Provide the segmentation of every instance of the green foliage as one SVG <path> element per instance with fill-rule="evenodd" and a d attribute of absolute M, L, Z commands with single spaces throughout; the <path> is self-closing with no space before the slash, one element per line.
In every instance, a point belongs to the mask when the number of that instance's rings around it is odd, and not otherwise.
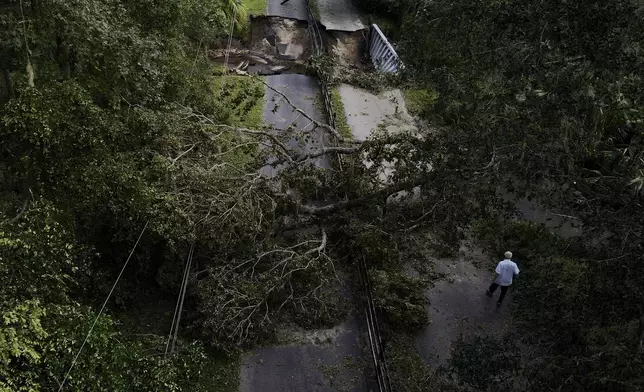
<path fill-rule="evenodd" d="M 125 337 L 116 331 L 113 321 L 108 317 L 103 316 L 99 320 L 79 359 L 66 382 L 66 387 L 73 390 L 82 388 L 93 391 L 123 390 L 134 391 L 200 391 L 211 390 L 201 385 L 201 374 L 209 363 L 201 345 L 194 344 L 181 347 L 179 354 L 167 360 L 146 355 L 140 343 L 128 342 Z M 8 340 L 9 353 L 2 353 L 3 371 L 0 387 L 17 391 L 57 389 L 71 362 L 71 355 L 77 351 L 95 316 L 92 312 L 85 312 L 76 306 L 47 306 L 44 310 L 38 302 L 20 304 L 3 315 L 3 340 Z"/>
<path fill-rule="evenodd" d="M 212 248 L 225 254 L 243 246 L 269 221 L 272 202 L 254 197 L 260 188 L 238 186 L 246 181 L 232 177 L 261 163 L 257 158 L 257 140 L 237 133 L 227 125 L 261 128 L 263 87 L 259 81 L 241 78 L 230 82 L 214 74 L 203 50 L 226 34 L 234 13 L 237 26 L 246 26 L 247 16 L 239 2 L 218 1 L 196 2 L 191 0 L 126 2 L 116 0 L 56 1 L 41 2 L 23 1 L 30 60 L 35 71 L 35 87 L 28 87 L 22 69 L 27 68 L 23 34 L 17 27 L 22 15 L 16 1 L 4 7 L 0 25 L 2 69 L 8 69 L 15 88 L 14 98 L 0 106 L 0 291 L 1 327 L 0 338 L 0 390 L 56 390 L 96 314 L 85 306 L 103 299 L 146 221 L 148 227 L 108 306 L 127 307 L 137 291 L 174 289 L 169 279 L 166 287 L 156 287 L 162 270 L 172 271 L 187 242 L 199 238 L 207 255 Z M 180 344 L 179 354 L 166 360 L 156 355 L 163 339 L 152 335 L 149 340 L 121 333 L 119 321 L 102 316 L 68 380 L 68 388 L 76 390 L 210 391 L 215 382 L 227 391 L 237 389 L 237 361 L 212 362 L 200 344 Z M 243 239 L 222 235 L 222 227 L 242 233 Z M 213 85 L 225 87 L 214 92 Z"/>
<path fill-rule="evenodd" d="M 4 301 L 37 301 L 42 298 L 55 302 L 65 302 L 70 291 L 75 288 L 76 281 L 87 271 L 85 263 L 91 256 L 85 248 L 76 244 L 73 235 L 58 221 L 62 215 L 61 211 L 44 201 L 35 201 L 19 223 L 13 226 L 9 225 L 0 225 L 0 286 L 0 299 Z"/>
<path fill-rule="evenodd" d="M 438 94 L 435 92 L 428 89 L 419 89 L 409 88 L 403 90 L 405 100 L 405 104 L 410 114 L 422 116 L 426 116 L 428 112 L 438 99 Z"/>
<path fill-rule="evenodd" d="M 606 293 L 614 290 L 606 280 L 614 273 L 604 274 L 607 262 L 588 259 L 577 244 L 565 241 L 552 234 L 543 226 L 520 222 L 495 223 L 480 221 L 473 226 L 485 245 L 497 254 L 511 248 L 522 269 L 521 276 L 515 284 L 513 315 L 515 323 L 519 326 L 523 342 L 539 347 L 547 341 L 548 353 L 535 350 L 524 370 L 512 376 L 516 382 L 523 383 L 528 382 L 531 389 L 536 391 L 571 382 L 568 390 L 629 390 L 638 386 L 641 382 L 636 375 L 642 371 L 643 362 L 640 350 L 633 350 L 633 342 L 639 341 L 642 322 L 637 316 L 627 315 L 629 304 L 617 299 L 607 299 Z M 478 369 L 489 365 L 489 358 L 484 357 L 477 359 L 463 351 L 463 361 L 473 361 L 462 366 L 463 370 L 472 367 Z M 620 382 L 612 378 L 614 374 L 620 374 Z M 502 372 L 492 372 L 503 379 Z M 613 271 L 617 266 L 611 265 Z"/>
<path fill-rule="evenodd" d="M 384 323 L 394 332 L 401 331 L 408 333 L 413 333 L 418 331 L 425 327 L 429 321 L 427 311 L 428 301 L 425 295 L 425 290 L 427 283 L 421 280 L 409 277 L 399 273 L 390 273 L 379 270 L 372 270 L 369 274 L 372 282 L 374 301 L 377 309 L 382 315 Z"/>
<path fill-rule="evenodd" d="M 573 344 L 578 338 L 579 332 L 586 322 L 591 322 L 593 311 L 588 306 L 592 296 L 593 278 L 590 272 L 589 265 L 580 260 L 560 257 L 542 257 L 530 260 L 525 266 L 525 279 L 519 284 L 520 289 L 515 296 L 521 306 L 516 309 L 519 323 L 525 324 L 531 332 L 542 337 L 549 336 L 562 345 Z"/>
<path fill-rule="evenodd" d="M 5 69 L 14 70 L 20 62 L 18 60 L 19 56 L 24 55 L 24 39 L 20 32 L 19 22 L 13 14 L 6 14 L 0 15 L 0 68 Z"/>
<path fill-rule="evenodd" d="M 248 14 L 250 15 L 257 16 L 263 15 L 266 13 L 267 5 L 267 1 L 265 0 L 244 0 L 243 2 L 248 10 Z"/>
<path fill-rule="evenodd" d="M 221 357 L 213 359 L 202 369 L 204 376 L 200 384 L 200 391 L 209 392 L 233 392 L 238 391 L 239 387 L 240 363 L 240 356 L 231 356 L 229 357 Z"/>
<path fill-rule="evenodd" d="M 344 108 L 343 102 L 338 89 L 334 87 L 330 90 L 331 94 L 331 104 L 333 108 L 336 118 L 336 127 L 340 133 L 344 138 L 350 139 L 352 136 L 351 130 L 347 122 L 346 114 Z"/>
<path fill-rule="evenodd" d="M 519 220 L 510 220 L 506 217 L 495 216 L 482 219 L 478 219 L 472 222 L 472 231 L 480 243 L 492 254 L 502 254 L 511 248 L 514 259 L 528 262 L 537 258 L 558 255 L 562 253 L 568 244 L 558 236 L 552 233 L 545 227 L 541 225 Z"/>
<path fill-rule="evenodd" d="M 609 5 L 594 1 L 570 4 L 553 1 L 459 2 L 419 2 L 410 6 L 400 50 L 408 70 L 415 81 L 438 92 L 441 98 L 434 107 L 432 119 L 454 126 L 453 132 L 468 132 L 462 143 L 476 143 L 482 155 L 488 155 L 494 144 L 530 146 L 531 150 L 511 149 L 503 153 L 505 159 L 514 163 L 505 169 L 527 179 L 542 175 L 554 175 L 558 173 L 581 174 L 577 163 L 584 159 L 597 156 L 600 149 L 614 146 L 607 140 L 641 122 L 641 92 L 634 87 L 642 80 L 641 68 L 631 66 L 642 62 L 641 56 L 634 48 L 640 45 L 643 27 L 636 13 L 637 6 L 628 0 Z"/>
<path fill-rule="evenodd" d="M 220 100 L 232 103 L 229 107 L 224 110 L 224 114 L 219 114 L 232 125 L 241 126 L 253 129 L 259 129 L 263 124 L 262 120 L 264 104 L 264 86 L 258 79 L 240 76 L 230 75 L 212 79 L 212 92 L 215 97 Z"/>
<path fill-rule="evenodd" d="M 75 238 L 65 225 L 65 214 L 44 201 L 35 201 L 16 224 L 4 224 L 0 237 L 0 268 L 2 272 L 0 294 L 0 389 L 16 391 L 47 390 L 56 389 L 94 319 L 95 314 L 70 299 L 70 294 L 80 292 L 78 283 L 85 280 L 92 254 L 76 243 Z M 138 390 L 145 391 L 172 390 L 210 390 L 203 387 L 198 388 L 206 363 L 206 355 L 199 344 L 183 346 L 179 355 L 169 360 L 156 359 L 145 354 L 141 342 L 130 341 L 118 332 L 112 318 L 101 316 L 68 381 L 68 387 L 72 389 L 105 390 Z"/>
<path fill-rule="evenodd" d="M 496 253 L 511 249 L 523 270 L 515 291 L 515 319 L 526 342 L 537 346 L 516 380 L 525 391 L 639 390 L 641 386 L 643 308 L 644 288 L 640 217 L 643 213 L 640 200 L 643 106 L 642 84 L 644 28 L 641 18 L 641 4 L 627 0 L 609 3 L 592 0 L 573 2 L 543 1 L 407 1 L 397 50 L 404 62 L 409 85 L 438 93 L 434 103 L 425 96 L 423 118 L 431 122 L 432 167 L 435 174 L 433 186 L 447 202 L 439 207 L 446 212 L 460 209 L 447 224 L 466 226 L 475 219 L 475 229 L 487 249 Z M 497 187 L 502 186 L 535 196 L 542 207 L 583 221 L 583 236 L 566 242 L 551 235 L 546 228 L 490 217 L 508 209 L 496 200 Z"/>
<path fill-rule="evenodd" d="M 405 2 L 397 0 L 356 0 L 356 5 L 369 13 L 373 13 L 381 15 L 387 15 L 395 17 L 401 16 Z"/>
<path fill-rule="evenodd" d="M 32 371 L 17 373 L 15 368 L 22 363 L 26 368 L 30 368 L 41 361 L 41 353 L 37 343 L 47 337 L 47 333 L 42 327 L 41 322 L 44 312 L 38 300 L 32 300 L 19 303 L 3 303 L 3 310 L 0 315 L 0 391 L 28 391 L 37 388 L 37 375 Z"/>

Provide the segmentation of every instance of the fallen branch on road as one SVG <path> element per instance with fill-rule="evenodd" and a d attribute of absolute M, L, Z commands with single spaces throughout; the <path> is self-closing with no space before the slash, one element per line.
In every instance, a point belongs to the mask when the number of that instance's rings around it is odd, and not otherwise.
<path fill-rule="evenodd" d="M 327 124 L 314 119 L 313 117 L 297 106 L 282 92 L 270 85 L 262 79 L 245 71 L 234 69 L 230 71 L 239 75 L 252 77 L 259 81 L 268 88 L 272 91 L 281 96 L 295 111 L 303 116 L 313 123 L 317 127 L 324 129 L 334 137 L 341 143 L 347 142 L 344 137 L 340 134 L 338 130 Z"/>

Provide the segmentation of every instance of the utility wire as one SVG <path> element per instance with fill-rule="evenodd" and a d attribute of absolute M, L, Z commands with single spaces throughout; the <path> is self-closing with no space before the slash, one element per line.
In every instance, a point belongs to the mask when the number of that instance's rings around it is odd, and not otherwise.
<path fill-rule="evenodd" d="M 176 342 L 183 305 L 185 299 L 185 295 L 189 278 L 189 273 L 194 251 L 194 242 L 191 246 L 185 266 L 179 294 L 175 308 L 175 311 L 168 339 L 164 356 L 167 356 L 168 350 L 170 347 L 170 353 L 173 354 Z"/>
<path fill-rule="evenodd" d="M 237 10 L 237 6 L 233 7 L 233 13 L 231 16 L 231 27 L 228 39 L 227 47 L 225 52 L 224 67 L 224 75 L 227 75 L 228 71 L 228 66 L 229 54 L 232 44 L 232 40 L 234 32 L 234 27 Z M 219 94 L 220 97 L 223 92 L 225 84 L 225 76 L 223 76 Z"/>
<path fill-rule="evenodd" d="M 170 346 L 170 342 L 171 342 L 175 324 L 181 297 L 181 293 L 183 292 L 183 287 L 185 282 L 185 278 L 187 274 L 189 257 L 189 253 L 184 265 L 183 273 L 179 293 L 175 307 L 173 318 L 170 331 L 168 335 L 168 339 L 166 343 L 164 357 L 167 356 L 168 351 Z"/>
<path fill-rule="evenodd" d="M 98 320 L 102 314 L 114 290 L 120 279 L 143 235 L 148 225 L 149 221 L 145 223 L 145 225 L 141 232 L 128 257 L 114 283 L 98 314 L 95 319 L 82 344 L 70 366 L 65 375 L 59 387 L 58 392 L 62 391 L 64 387 L 65 383 L 68 378 L 80 355 L 84 347 L 91 335 L 96 324 Z"/>
<path fill-rule="evenodd" d="M 194 244 L 192 244 L 189 257 L 187 271 L 183 288 L 183 291 L 181 295 L 180 303 L 176 322 L 175 329 L 170 351 L 171 354 L 174 353 L 175 346 L 176 344 L 179 327 L 181 317 L 183 309 L 183 306 L 189 278 L 189 273 L 194 253 Z"/>
<path fill-rule="evenodd" d="M 224 67 L 227 68 L 229 56 L 229 52 L 232 44 L 232 40 L 234 31 L 235 20 L 237 11 L 237 7 L 241 6 L 238 1 L 237 6 L 233 7 L 233 12 L 231 20 L 231 27 L 228 42 L 227 49 L 225 55 Z"/>

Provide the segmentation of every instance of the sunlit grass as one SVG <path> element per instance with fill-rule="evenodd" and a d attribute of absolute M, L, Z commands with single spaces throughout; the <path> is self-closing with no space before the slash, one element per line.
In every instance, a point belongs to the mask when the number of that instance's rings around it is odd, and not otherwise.
<path fill-rule="evenodd" d="M 337 88 L 331 88 L 331 103 L 336 119 L 336 126 L 338 131 L 343 138 L 351 139 L 352 135 L 350 127 L 347 122 L 346 115 L 344 107 L 341 96 Z"/>
<path fill-rule="evenodd" d="M 248 11 L 248 14 L 253 16 L 264 15 L 266 14 L 267 4 L 267 0 L 243 0 L 244 3 Z"/>

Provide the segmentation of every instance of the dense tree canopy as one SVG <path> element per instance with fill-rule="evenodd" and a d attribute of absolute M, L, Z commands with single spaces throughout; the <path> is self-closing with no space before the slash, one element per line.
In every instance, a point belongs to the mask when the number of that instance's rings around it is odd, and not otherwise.
<path fill-rule="evenodd" d="M 518 294 L 517 319 L 527 343 L 536 344 L 535 357 L 523 374 L 523 390 L 559 390 L 628 391 L 642 389 L 644 313 L 641 305 L 644 294 L 642 247 L 642 143 L 644 56 L 644 26 L 641 2 L 633 1 L 479 1 L 431 1 L 409 2 L 402 13 L 399 46 L 409 79 L 417 88 L 426 88 L 439 98 L 425 101 L 420 113 L 437 127 L 433 143 L 444 148 L 442 162 L 452 167 L 488 167 L 494 169 L 490 177 L 473 175 L 459 178 L 461 184 L 441 189 L 446 196 L 455 191 L 459 197 L 451 207 L 487 223 L 479 231 L 494 252 L 515 249 L 526 270 Z M 510 227 L 494 216 L 500 211 L 493 201 L 500 187 L 519 193 L 528 192 L 546 206 L 583 222 L 583 237 L 570 240 L 553 240 L 547 232 L 529 227 Z M 462 199 L 474 201 L 470 210 Z"/>
<path fill-rule="evenodd" d="M 0 221 L 0 268 L 2 272 L 0 354 L 0 390 L 57 390 L 97 313 L 88 306 L 104 297 L 146 221 L 149 227 L 116 295 L 117 303 L 125 304 L 133 298 L 136 286 L 157 287 L 156 280 L 167 290 L 174 290 L 179 263 L 166 263 L 178 257 L 188 244 L 206 233 L 222 241 L 215 231 L 202 225 L 195 230 L 195 217 L 204 209 L 228 211 L 232 200 L 239 200 L 235 181 L 222 178 L 234 174 L 226 165 L 232 162 L 236 168 L 253 163 L 253 142 L 241 153 L 222 154 L 238 142 L 238 135 L 212 133 L 202 121 L 189 119 L 193 110 L 221 124 L 238 125 L 258 100 L 257 83 L 244 82 L 243 93 L 222 89 L 203 50 L 228 32 L 234 2 L 154 1 L 150 2 L 92 1 L 29 1 L 3 3 L 0 18 L 0 55 L 4 77 L 0 87 L 0 207 L 4 216 Z M 183 345 L 178 354 L 167 359 L 149 353 L 150 347 L 163 347 L 162 337 L 138 339 L 123 334 L 111 316 L 101 316 L 66 385 L 77 390 L 202 390 L 200 375 L 206 371 L 205 353 L 201 344 Z M 201 159 L 177 161 L 192 143 Z M 207 196 L 220 186 L 223 191 L 216 206 Z M 235 12 L 245 24 L 245 12 Z M 243 235 L 248 235 L 248 228 L 238 228 Z"/>
<path fill-rule="evenodd" d="M 393 343 L 427 323 L 424 281 L 401 273 L 410 261 L 422 263 L 426 251 L 449 255 L 469 233 L 490 251 L 512 249 L 523 262 L 515 318 L 521 332 L 516 344 L 502 345 L 509 355 L 485 356 L 496 344 L 486 339 L 458 343 L 452 369 L 464 386 L 412 368 L 414 360 L 398 351 L 395 367 L 409 378 L 395 380 L 400 390 L 457 390 L 464 388 L 541 391 L 633 391 L 642 389 L 644 365 L 644 266 L 642 256 L 643 119 L 644 31 L 642 3 L 635 0 L 562 2 L 553 0 L 360 1 L 370 12 L 394 14 L 398 27 L 396 45 L 406 65 L 400 80 L 418 92 L 419 132 L 389 135 L 378 129 L 366 143 L 348 142 L 332 127 L 300 113 L 342 146 L 307 152 L 291 147 L 310 138 L 302 129 L 282 138 L 260 122 L 265 85 L 260 77 L 223 73 L 208 57 L 208 50 L 230 32 L 231 17 L 237 16 L 235 35 L 245 32 L 247 13 L 237 0 L 147 0 L 9 0 L 0 6 L 0 238 L 0 390 L 50 390 L 58 388 L 97 311 L 145 226 L 141 240 L 105 314 L 101 316 L 66 385 L 77 390 L 204 390 L 199 378 L 211 365 L 203 345 L 229 352 L 270 339 L 280 323 L 293 323 L 306 328 L 332 325 L 348 311 L 339 275 L 354 273 L 353 263 L 363 259 L 369 268 L 386 334 Z M 176 355 L 164 356 L 162 334 L 135 338 L 118 319 L 147 295 L 177 297 L 186 255 L 191 254 L 185 339 Z M 514 194 L 535 196 L 545 206 L 584 223 L 581 238 L 559 239 L 540 226 L 507 221 L 513 207 L 499 197 L 500 187 Z M 319 169 L 313 162 L 324 154 L 332 158 L 333 169 Z M 387 184 L 380 180 L 384 166 L 393 170 Z M 325 59 L 315 59 L 315 72 L 324 72 Z M 431 381 L 411 385 L 413 373 Z M 479 378 L 476 367 L 499 375 Z M 267 161 L 281 171 L 266 176 Z M 529 356 L 515 353 L 529 346 Z M 390 202 L 395 193 L 402 202 Z"/>

